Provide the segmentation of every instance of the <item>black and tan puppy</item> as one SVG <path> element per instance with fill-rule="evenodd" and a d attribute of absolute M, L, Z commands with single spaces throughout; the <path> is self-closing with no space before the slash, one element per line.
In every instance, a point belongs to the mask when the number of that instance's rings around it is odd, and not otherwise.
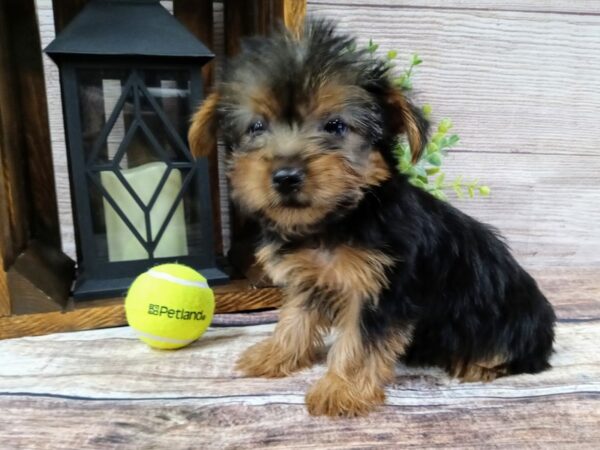
<path fill-rule="evenodd" d="M 248 376 L 281 377 L 313 364 L 323 344 L 323 334 L 334 328 L 336 337 L 327 355 L 328 373 L 309 390 L 306 400 L 311 414 L 360 416 L 384 401 L 384 387 L 393 380 L 396 361 L 402 358 L 408 363 L 438 365 L 461 379 L 490 381 L 501 375 L 537 372 L 547 368 L 553 342 L 554 312 L 534 281 L 518 264 L 493 230 L 412 185 L 397 170 L 392 150 L 399 134 L 405 133 L 416 160 L 426 141 L 427 124 L 416 108 L 391 84 L 386 63 L 365 52 L 353 50 L 353 39 L 336 33 L 330 22 L 309 22 L 299 38 L 285 32 L 271 38 L 249 40 L 243 52 L 225 70 L 223 79 L 195 116 L 190 133 L 190 145 L 197 155 L 210 146 L 219 128 L 227 147 L 232 198 L 242 211 L 259 219 L 264 232 L 256 256 L 273 280 L 284 288 L 287 297 L 273 336 L 247 350 L 238 361 L 238 368 Z"/>

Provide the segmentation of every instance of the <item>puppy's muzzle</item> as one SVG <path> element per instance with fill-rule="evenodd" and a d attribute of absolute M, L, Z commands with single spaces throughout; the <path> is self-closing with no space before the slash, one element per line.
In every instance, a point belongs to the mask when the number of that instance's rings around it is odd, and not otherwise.
<path fill-rule="evenodd" d="M 305 179 L 305 173 L 303 169 L 298 167 L 282 167 L 284 168 L 279 168 L 273 171 L 272 176 L 272 185 L 277 192 L 283 195 L 293 194 L 301 189 Z"/>

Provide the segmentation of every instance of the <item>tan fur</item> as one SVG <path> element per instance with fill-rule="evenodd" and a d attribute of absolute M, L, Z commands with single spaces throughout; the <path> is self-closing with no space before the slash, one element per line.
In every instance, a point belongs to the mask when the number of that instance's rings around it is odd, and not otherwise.
<path fill-rule="evenodd" d="M 319 416 L 319 415 L 351 417 L 365 416 L 377 406 L 382 404 L 385 400 L 385 393 L 383 387 L 379 383 L 363 382 L 360 387 L 352 382 L 355 380 L 348 380 L 332 372 L 327 372 L 324 376 L 315 383 L 309 390 L 306 396 L 307 409 L 311 415 Z"/>
<path fill-rule="evenodd" d="M 329 82 L 320 86 L 310 100 L 306 112 L 307 115 L 319 119 L 341 112 L 353 100 L 359 101 L 364 100 L 368 100 L 369 94 L 358 86 Z"/>
<path fill-rule="evenodd" d="M 360 315 L 363 304 L 359 297 L 355 297 L 338 317 L 336 321 L 338 336 L 328 355 L 328 373 L 312 387 L 307 395 L 307 404 L 310 413 L 315 415 L 344 416 L 357 416 L 366 414 L 385 400 L 384 386 L 393 380 L 395 364 L 398 356 L 403 353 L 411 338 L 412 327 L 388 336 L 372 346 L 367 346 L 361 334 Z"/>
<path fill-rule="evenodd" d="M 326 317 L 333 317 L 333 324 L 337 331 L 337 337 L 328 354 L 328 372 L 307 394 L 307 404 L 311 414 L 339 415 L 350 416 L 363 415 L 385 400 L 384 386 L 393 379 L 394 369 L 397 356 L 402 354 L 411 337 L 410 327 L 384 339 L 372 348 L 366 348 L 361 332 L 360 315 L 367 301 L 377 302 L 378 295 L 387 284 L 384 270 L 394 262 L 390 257 L 379 251 L 341 245 L 333 249 L 318 248 L 305 248 L 290 253 L 278 254 L 278 245 L 270 244 L 259 249 L 257 257 L 274 281 L 294 291 L 308 285 L 331 294 L 319 310 L 328 309 L 335 312 Z M 320 329 L 325 330 L 328 324 L 322 321 Z M 306 338 L 299 344 L 303 349 Z M 268 350 L 262 357 L 271 355 Z M 272 363 L 266 362 L 267 367 L 272 367 Z"/>
<path fill-rule="evenodd" d="M 278 117 L 281 113 L 280 103 L 277 99 L 277 97 L 273 95 L 271 91 L 263 87 L 251 88 L 247 86 L 242 88 L 246 91 L 250 90 L 248 94 L 248 98 L 251 104 L 250 107 L 257 115 L 270 121 Z"/>
<path fill-rule="evenodd" d="M 192 154 L 196 157 L 201 157 L 206 156 L 216 147 L 217 125 L 216 111 L 218 103 L 220 99 L 218 93 L 211 93 L 204 101 L 199 109 L 193 116 L 188 134 L 188 140 Z"/>
<path fill-rule="evenodd" d="M 387 164 L 384 160 L 380 152 L 373 149 L 369 157 L 369 161 L 367 170 L 365 172 L 365 180 L 368 185 L 375 186 L 379 185 L 385 181 L 391 178 L 392 175 Z"/>
<path fill-rule="evenodd" d="M 477 382 L 481 381 L 486 382 L 490 382 L 507 374 L 507 370 L 505 364 L 507 359 L 505 355 L 497 355 L 493 357 L 479 362 L 466 364 L 461 362 L 457 362 L 452 369 L 452 375 L 458 378 L 465 382 Z"/>
<path fill-rule="evenodd" d="M 391 126 L 393 131 L 398 134 L 402 133 L 406 133 L 412 155 L 413 162 L 419 161 L 424 144 L 418 125 L 417 118 L 414 114 L 407 99 L 398 89 L 394 89 L 384 98 L 392 112 L 392 121 Z"/>
<path fill-rule="evenodd" d="M 333 249 L 321 248 L 305 248 L 277 257 L 277 247 L 273 245 L 268 245 L 261 248 L 257 253 L 257 259 L 263 266 L 273 281 L 278 284 L 300 289 L 304 285 L 310 285 L 320 289 L 334 292 L 335 302 L 339 301 L 343 302 L 356 299 L 363 301 L 369 300 L 376 302 L 379 293 L 388 283 L 385 273 L 386 268 L 394 264 L 392 259 L 381 251 L 357 248 L 346 245 L 341 245 Z"/>
<path fill-rule="evenodd" d="M 260 211 L 276 223 L 283 232 L 299 231 L 322 220 L 332 207 L 331 201 L 335 204 L 335 199 L 329 197 L 334 193 L 329 187 L 320 197 L 330 198 L 330 202 L 318 202 L 317 197 L 313 197 L 314 203 L 308 208 L 296 209 L 286 208 L 281 205 L 279 197 L 271 185 L 271 175 L 273 168 L 273 156 L 265 150 L 258 150 L 250 153 L 234 155 L 228 175 L 231 183 L 231 198 L 251 212 Z M 307 186 L 304 196 L 310 197 L 312 190 Z"/>
<path fill-rule="evenodd" d="M 271 187 L 271 172 L 272 158 L 265 150 L 259 150 L 245 154 L 234 154 L 229 164 L 229 169 L 227 174 L 231 184 L 231 195 L 233 200 L 243 205 L 250 211 L 259 211 L 267 207 L 269 204 L 277 201 L 276 196 Z"/>
<path fill-rule="evenodd" d="M 297 370 L 311 366 L 317 359 L 323 344 L 322 332 L 326 329 L 326 324 L 316 311 L 304 308 L 303 305 L 306 300 L 306 294 L 300 293 L 295 293 L 288 296 L 280 312 L 279 321 L 272 336 L 265 340 L 245 350 L 237 362 L 236 369 L 242 371 L 246 376 L 266 377 L 270 378 L 287 376 Z"/>
<path fill-rule="evenodd" d="M 360 322 L 350 317 L 341 322 L 340 335 L 329 352 L 328 365 L 328 372 L 307 392 L 306 401 L 309 412 L 314 415 L 343 416 L 363 416 L 385 401 L 384 387 L 393 380 L 395 365 L 398 356 L 403 353 L 410 339 L 410 329 L 404 333 L 390 336 L 372 348 L 366 348 L 360 334 Z"/>
<path fill-rule="evenodd" d="M 306 165 L 307 177 L 300 199 L 308 202 L 309 206 L 305 208 L 290 208 L 282 207 L 278 196 L 271 186 L 271 174 L 277 161 L 269 150 L 264 149 L 246 153 L 233 155 L 228 174 L 231 184 L 231 195 L 234 200 L 252 212 L 260 211 L 274 222 L 281 233 L 302 232 L 321 221 L 326 215 L 335 209 L 341 200 L 358 202 L 362 197 L 366 186 L 380 184 L 391 176 L 390 172 L 380 153 L 373 150 L 362 172 L 357 172 L 340 154 L 326 154 L 309 157 Z"/>

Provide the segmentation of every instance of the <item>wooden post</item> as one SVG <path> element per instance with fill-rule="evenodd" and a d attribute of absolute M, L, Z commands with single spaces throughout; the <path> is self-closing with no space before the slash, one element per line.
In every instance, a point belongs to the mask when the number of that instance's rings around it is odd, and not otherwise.
<path fill-rule="evenodd" d="M 174 0 L 173 5 L 173 12 L 175 17 L 185 25 L 187 29 L 205 44 L 209 49 L 213 49 L 213 4 L 212 0 Z M 212 206 L 213 215 L 215 251 L 219 254 L 223 254 L 223 244 L 221 228 L 221 216 L 219 182 L 218 157 L 216 143 L 214 148 L 209 151 L 208 155 Z M 204 95 L 208 93 L 212 85 L 214 77 L 214 61 L 205 65 L 202 70 L 204 89 Z"/>
<path fill-rule="evenodd" d="M 6 7 L 7 16 L 10 20 L 12 59 L 15 77 L 13 90 L 19 92 L 20 100 L 20 121 L 25 155 L 24 159 L 30 196 L 28 202 L 31 208 L 31 235 L 60 250 L 60 235 L 50 138 L 40 41 L 34 4 L 34 0 L 8 1 Z"/>
<path fill-rule="evenodd" d="M 11 305 L 8 287 L 7 279 L 7 275 L 4 269 L 4 265 L 2 255 L 0 251 L 0 317 L 7 316 L 11 315 Z"/>
<path fill-rule="evenodd" d="M 5 269 L 5 257 L 10 249 L 8 247 L 10 243 L 10 227 L 8 209 L 8 196 L 6 191 L 7 185 L 5 179 L 7 172 L 4 166 L 4 160 L 3 156 L 5 152 L 4 146 L 6 145 L 3 138 L 0 138 L 0 317 L 11 315 L 11 303 L 8 288 L 7 275 Z M 4 15 L 0 4 L 0 67 L 4 67 L 4 59 L 7 57 L 5 47 L 6 42 L 5 37 L 5 27 Z M 0 127 L 3 124 L 0 116 Z M 0 107 L 0 114 L 3 112 Z M 2 127 L 0 131 L 2 134 Z"/>
<path fill-rule="evenodd" d="M 29 235 L 29 214 L 26 193 L 27 189 L 24 168 L 24 147 L 22 133 L 21 111 L 19 98 L 18 79 L 15 72 L 14 57 L 15 50 L 12 44 L 11 19 L 8 15 L 9 2 L 0 2 L 0 156 L 2 172 L 1 176 L 3 184 L 2 199 L 0 199 L 2 228 L 2 254 L 5 266 L 10 266 L 18 254 L 25 248 Z"/>
<path fill-rule="evenodd" d="M 0 317 L 10 315 L 11 313 L 11 303 L 8 289 L 5 259 L 4 257 L 7 253 L 7 247 L 9 243 L 10 235 L 9 218 L 7 213 L 8 209 L 7 203 L 6 184 L 4 180 L 6 171 L 4 167 L 2 156 L 4 152 L 3 148 L 4 142 L 0 139 Z"/>
<path fill-rule="evenodd" d="M 213 2 L 210 0 L 173 0 L 173 14 L 179 21 L 185 25 L 187 29 L 205 44 L 209 49 L 213 50 L 213 33 L 214 29 L 213 22 Z M 203 80 L 206 88 L 212 85 L 214 73 L 214 63 L 212 62 L 203 67 Z"/>
<path fill-rule="evenodd" d="M 0 8 L 0 228 L 2 240 L 0 244 L 0 315 L 16 314 L 31 310 L 39 311 L 58 310 L 66 303 L 73 274 L 73 263 L 61 253 L 56 199 L 54 186 L 47 113 L 38 29 L 33 0 L 26 0 L 19 2 L 1 2 Z"/>

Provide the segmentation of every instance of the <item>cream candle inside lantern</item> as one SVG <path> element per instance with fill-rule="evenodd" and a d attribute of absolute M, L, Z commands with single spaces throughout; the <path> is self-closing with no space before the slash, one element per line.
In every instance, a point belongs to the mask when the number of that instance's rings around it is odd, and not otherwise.
<path fill-rule="evenodd" d="M 146 259 L 150 256 L 143 246 L 109 203 L 103 199 L 109 261 L 114 262 Z M 102 185 L 131 223 L 144 239 L 147 235 L 146 223 L 143 211 L 114 173 L 110 172 L 101 172 L 101 179 Z M 154 252 L 154 258 L 174 257 L 188 255 L 188 247 L 183 202 L 181 199 Z M 120 170 L 122 175 L 144 204 L 148 205 L 167 167 L 164 162 L 151 162 L 133 168 Z M 152 239 L 155 239 L 176 199 L 182 187 L 182 176 L 179 170 L 173 169 L 170 173 L 150 212 L 150 224 Z"/>

